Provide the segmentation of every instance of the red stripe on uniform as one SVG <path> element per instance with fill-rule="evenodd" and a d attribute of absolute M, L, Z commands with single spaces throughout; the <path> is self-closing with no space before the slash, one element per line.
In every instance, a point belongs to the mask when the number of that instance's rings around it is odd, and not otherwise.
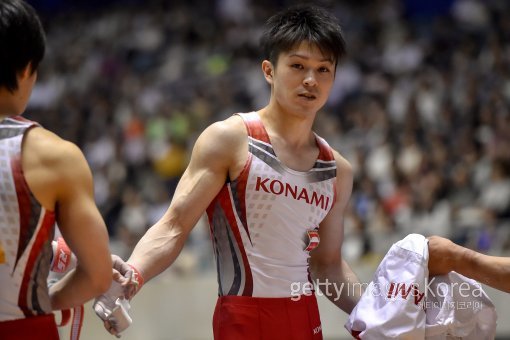
<path fill-rule="evenodd" d="M 316 136 L 316 140 L 318 141 L 319 150 L 319 154 L 318 159 L 324 161 L 331 161 L 335 160 L 334 157 L 333 153 L 331 149 L 327 143 L 321 138 Z"/>
<path fill-rule="evenodd" d="M 266 143 L 270 144 L 270 140 L 266 130 L 259 116 L 256 112 L 246 114 L 242 115 L 244 121 L 248 131 L 248 135 L 256 139 Z"/>
<path fill-rule="evenodd" d="M 247 257 L 239 230 L 239 225 L 238 227 L 237 221 L 234 215 L 234 207 L 232 206 L 230 197 L 228 191 L 228 186 L 223 188 L 227 190 L 222 190 L 218 196 L 218 202 L 225 214 L 235 238 L 242 256 L 242 260 L 244 265 L 245 279 L 245 284 L 244 289 L 242 295 L 247 296 L 251 296 L 253 291 L 253 280 L 250 266 Z"/>
<path fill-rule="evenodd" d="M 29 286 L 34 266 L 38 257 L 42 253 L 42 249 L 44 245 L 48 240 L 53 227 L 55 222 L 54 213 L 48 212 L 44 214 L 41 222 L 41 226 L 38 232 L 33 246 L 29 255 L 23 276 L 18 303 L 19 306 L 27 317 L 32 315 L 32 313 L 28 307 L 28 303 L 27 299 Z"/>

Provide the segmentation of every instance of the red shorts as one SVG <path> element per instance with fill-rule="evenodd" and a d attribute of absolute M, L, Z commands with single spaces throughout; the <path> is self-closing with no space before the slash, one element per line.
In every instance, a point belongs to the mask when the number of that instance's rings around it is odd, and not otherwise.
<path fill-rule="evenodd" d="M 59 340 L 59 336 L 53 313 L 52 314 L 45 315 L 14 320 L 4 321 L 0 322 L 0 338 L 3 340 L 31 340 L 36 339 L 55 340 Z"/>
<path fill-rule="evenodd" d="M 322 329 L 317 302 L 315 295 L 302 295 L 299 300 L 294 301 L 290 298 L 264 298 L 237 296 L 222 296 L 218 298 L 213 319 L 214 340 L 237 340 L 241 339 L 254 340 L 279 339 L 298 340 L 322 340 Z"/>

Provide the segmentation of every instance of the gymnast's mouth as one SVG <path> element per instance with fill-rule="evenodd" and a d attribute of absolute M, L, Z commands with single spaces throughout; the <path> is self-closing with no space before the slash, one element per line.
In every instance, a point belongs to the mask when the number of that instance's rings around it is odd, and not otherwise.
<path fill-rule="evenodd" d="M 305 98 L 309 100 L 313 100 L 316 99 L 316 96 L 310 93 L 301 93 L 297 95 L 300 97 L 301 97 Z"/>

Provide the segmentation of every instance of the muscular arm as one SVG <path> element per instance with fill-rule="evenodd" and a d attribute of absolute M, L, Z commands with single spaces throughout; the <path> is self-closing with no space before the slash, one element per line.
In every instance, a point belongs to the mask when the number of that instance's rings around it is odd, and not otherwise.
<path fill-rule="evenodd" d="M 77 258 L 77 267 L 56 284 L 51 287 L 50 294 L 52 308 L 56 310 L 77 306 L 104 292 L 109 287 L 112 277 L 110 252 L 108 246 L 108 236 L 104 222 L 95 204 L 93 193 L 93 180 L 89 167 L 81 151 L 73 144 L 63 140 L 52 133 L 41 128 L 35 128 L 28 132 L 23 149 L 23 166 L 28 184 L 35 196 L 47 210 L 55 210 L 57 223 L 62 234 L 67 243 Z"/>
<path fill-rule="evenodd" d="M 181 251 L 190 232 L 211 202 L 224 185 L 231 168 L 237 158 L 236 151 L 246 138 L 244 127 L 239 126 L 240 119 L 233 117 L 225 121 L 216 123 L 207 128 L 200 136 L 194 146 L 190 162 L 177 187 L 170 205 L 163 217 L 153 226 L 146 233 L 137 244 L 128 262 L 138 269 L 146 282 L 163 271 L 173 263 Z"/>
<path fill-rule="evenodd" d="M 445 274 L 451 271 L 455 271 L 465 276 L 497 289 L 510 293 L 510 258 L 485 255 L 458 245 L 447 239 L 437 236 L 429 237 L 429 272 L 431 276 Z"/>
<path fill-rule="evenodd" d="M 341 249 L 344 235 L 343 224 L 344 212 L 351 194 L 353 177 L 350 164 L 344 159 L 340 155 L 336 154 L 337 164 L 337 198 L 335 204 L 321 224 L 319 229 L 320 239 L 320 244 L 311 254 L 311 268 L 312 276 L 315 281 L 320 283 L 319 288 L 328 298 L 331 301 L 349 315 L 362 294 L 358 279 L 347 263 L 342 258 L 342 254 Z M 328 287 L 325 283 L 329 283 Z"/>

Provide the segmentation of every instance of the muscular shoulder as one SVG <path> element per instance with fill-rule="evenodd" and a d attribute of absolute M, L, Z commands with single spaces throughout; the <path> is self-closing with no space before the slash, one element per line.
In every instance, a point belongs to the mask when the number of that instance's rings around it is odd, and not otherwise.
<path fill-rule="evenodd" d="M 23 153 L 28 156 L 28 163 L 37 162 L 39 166 L 51 167 L 54 170 L 65 170 L 69 167 L 73 168 L 83 164 L 84 158 L 80 149 L 74 144 L 61 138 L 52 132 L 40 127 L 37 127 L 30 130 L 25 138 L 23 149 Z"/>
<path fill-rule="evenodd" d="M 204 130 L 197 140 L 193 151 L 195 158 L 199 157 L 215 163 L 220 162 L 229 167 L 234 162 L 240 157 L 240 153 L 246 149 L 246 139 L 247 133 L 243 122 L 241 118 L 236 115 L 222 121 L 215 122 Z"/>
<path fill-rule="evenodd" d="M 50 210 L 53 210 L 55 203 L 61 195 L 80 182 L 91 183 L 92 177 L 87 163 L 81 151 L 76 145 L 61 138 L 55 134 L 43 128 L 38 127 L 30 129 L 25 138 L 22 153 L 22 165 L 25 177 L 30 189 L 41 204 Z"/>
<path fill-rule="evenodd" d="M 239 142 L 246 138 L 246 129 L 243 122 L 241 117 L 237 116 L 232 116 L 224 120 L 216 122 L 206 128 L 200 137 L 201 141 L 212 142 L 217 141 L 222 143 L 217 143 L 216 147 L 226 147 L 227 149 L 231 148 Z"/>

